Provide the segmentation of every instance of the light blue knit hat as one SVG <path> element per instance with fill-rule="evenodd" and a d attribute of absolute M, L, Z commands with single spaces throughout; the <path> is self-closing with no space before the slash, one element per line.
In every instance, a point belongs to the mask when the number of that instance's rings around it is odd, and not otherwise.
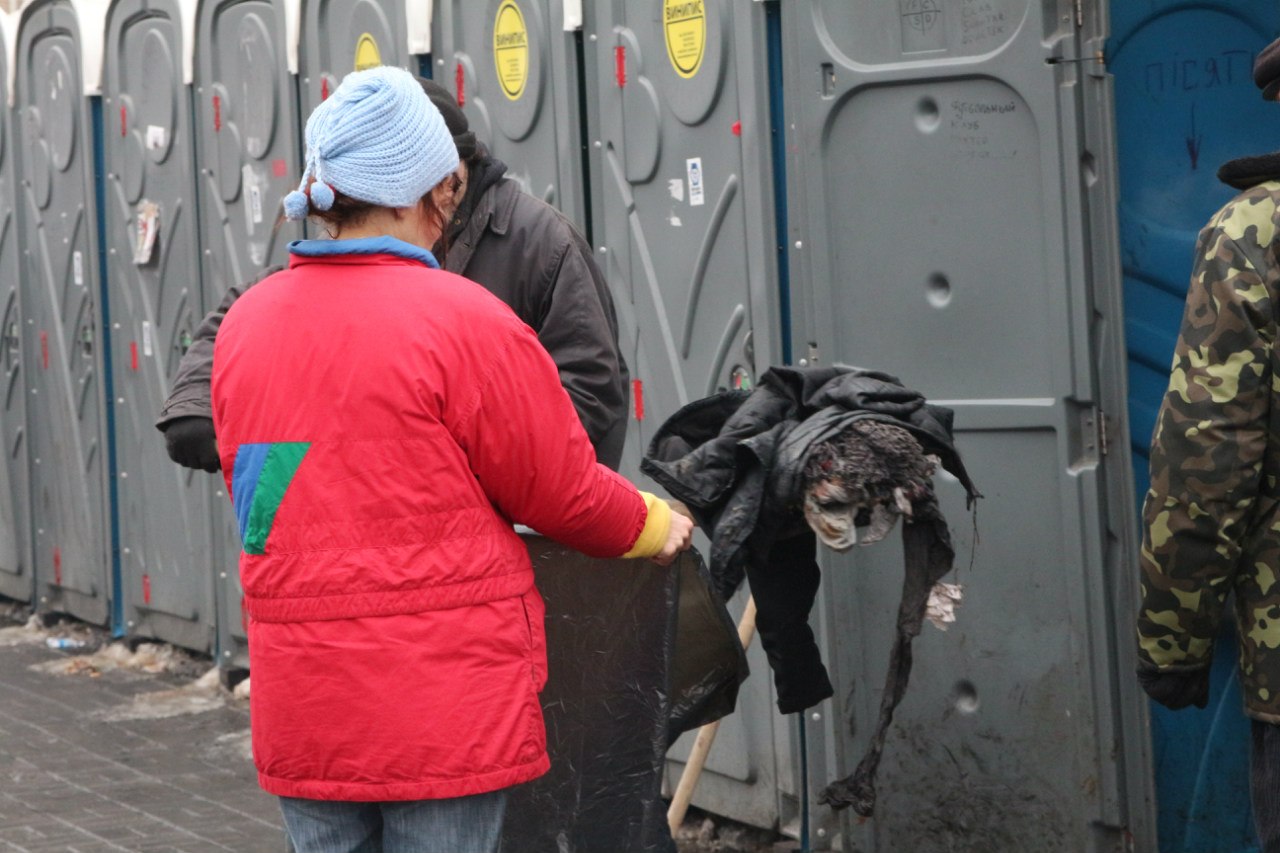
<path fill-rule="evenodd" d="M 456 146 L 438 109 L 433 105 L 415 78 L 403 69 L 384 66 L 348 74 L 334 92 L 311 113 L 305 131 L 307 157 L 300 187 L 284 198 L 285 215 L 292 220 L 304 219 L 310 209 L 328 211 L 334 202 L 334 189 L 354 199 L 397 209 L 411 206 L 459 166 Z M 307 182 L 313 176 L 315 180 L 308 194 Z"/>

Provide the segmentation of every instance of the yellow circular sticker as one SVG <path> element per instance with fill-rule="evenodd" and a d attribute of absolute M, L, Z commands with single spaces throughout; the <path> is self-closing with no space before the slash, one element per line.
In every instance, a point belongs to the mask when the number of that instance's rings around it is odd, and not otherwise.
<path fill-rule="evenodd" d="M 706 40 L 706 27 L 704 0 L 664 0 L 663 7 L 664 35 L 669 58 L 678 75 L 684 78 L 692 78 L 698 73 L 704 57 Z"/>
<path fill-rule="evenodd" d="M 508 99 L 517 100 L 522 96 L 527 82 L 529 54 L 528 33 L 524 18 L 515 0 L 503 0 L 498 7 L 494 27 L 493 48 L 496 71 L 501 88 Z"/>
<path fill-rule="evenodd" d="M 355 54 L 355 71 L 362 71 L 382 65 L 378 45 L 370 33 L 364 33 L 358 38 Z"/>

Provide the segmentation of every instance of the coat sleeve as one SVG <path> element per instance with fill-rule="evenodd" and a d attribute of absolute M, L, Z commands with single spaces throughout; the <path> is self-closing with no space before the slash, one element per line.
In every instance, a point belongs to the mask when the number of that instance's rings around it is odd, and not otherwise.
<path fill-rule="evenodd" d="M 1258 500 L 1269 432 L 1273 377 L 1271 362 L 1274 281 L 1265 280 L 1268 266 L 1264 246 L 1274 231 L 1269 212 L 1245 198 L 1227 206 L 1201 233 L 1169 384 L 1156 421 L 1150 456 L 1151 487 L 1145 499 L 1140 557 L 1142 602 L 1138 620 L 1140 665 L 1171 671 L 1195 669 L 1209 664 L 1227 592 L 1232 588 Z"/>
<path fill-rule="evenodd" d="M 219 306 L 205 317 L 196 331 L 191 345 L 181 359 L 171 392 L 163 405 L 155 426 L 162 431 L 169 422 L 184 417 L 199 417 L 212 418 L 212 410 L 210 388 L 215 338 L 224 317 L 232 304 L 249 288 L 282 269 L 282 266 L 273 266 L 263 271 L 261 275 L 245 285 L 231 285 Z"/>
<path fill-rule="evenodd" d="M 652 556 L 665 541 L 667 516 L 649 509 L 656 501 L 641 494 L 629 481 L 596 461 L 593 449 L 558 378 L 557 369 L 530 329 L 512 319 L 511 330 L 480 382 L 480 388 L 452 429 L 485 493 L 504 516 L 594 557 Z"/>
<path fill-rule="evenodd" d="M 578 234 L 571 234 L 560 251 L 553 258 L 535 327 L 540 341 L 555 363 L 561 383 L 568 394 L 583 426 L 601 461 L 616 467 L 621 448 L 611 447 L 618 442 L 616 428 L 625 421 L 628 399 L 626 366 L 618 344 L 618 329 L 614 305 L 602 272 L 591 255 L 590 248 Z"/>

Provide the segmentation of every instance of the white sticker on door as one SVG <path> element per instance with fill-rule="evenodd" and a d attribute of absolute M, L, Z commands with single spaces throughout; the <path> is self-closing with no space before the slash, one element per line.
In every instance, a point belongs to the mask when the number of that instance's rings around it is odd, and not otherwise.
<path fill-rule="evenodd" d="M 689 202 L 691 206 L 700 206 L 705 203 L 704 184 L 701 157 L 697 158 L 690 158 L 686 161 L 689 190 Z"/>

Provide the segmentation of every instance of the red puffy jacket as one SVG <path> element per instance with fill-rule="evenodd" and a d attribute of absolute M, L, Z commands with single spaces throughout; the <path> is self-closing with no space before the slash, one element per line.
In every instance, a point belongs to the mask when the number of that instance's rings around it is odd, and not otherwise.
<path fill-rule="evenodd" d="M 444 798 L 490 791 L 532 779 L 549 767 L 538 693 L 546 679 L 542 608 L 526 549 L 511 523 L 523 523 L 589 554 L 614 557 L 633 548 L 646 526 L 646 501 L 629 482 L 595 462 L 594 452 L 550 359 L 533 333 L 499 300 L 471 281 L 426 266 L 409 244 L 384 238 L 348 243 L 395 254 L 292 256 L 290 267 L 242 295 L 217 333 L 212 391 L 219 450 L 244 541 L 240 567 L 249 622 L 253 748 L 261 786 L 274 795 L 356 801 Z"/>

